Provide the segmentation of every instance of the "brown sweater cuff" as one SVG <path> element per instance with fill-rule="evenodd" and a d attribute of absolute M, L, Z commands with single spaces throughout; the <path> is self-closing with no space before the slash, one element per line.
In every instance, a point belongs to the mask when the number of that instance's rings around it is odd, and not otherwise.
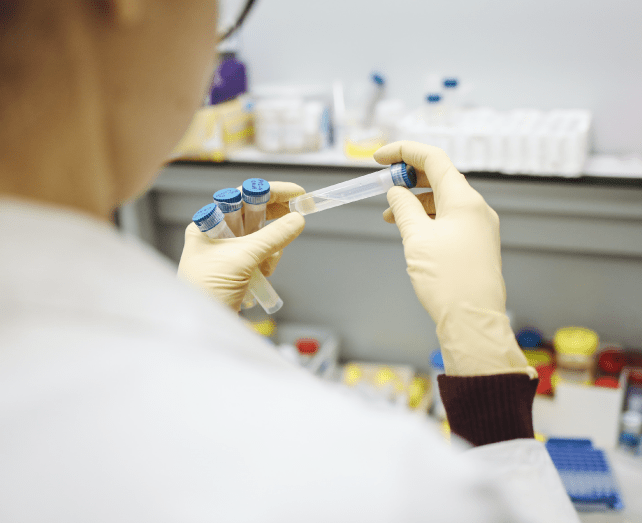
<path fill-rule="evenodd" d="M 464 377 L 440 375 L 438 381 L 441 398 L 445 408 L 451 431 L 476 446 L 521 438 L 533 438 L 532 406 L 539 379 L 531 380 L 525 373 Z"/>

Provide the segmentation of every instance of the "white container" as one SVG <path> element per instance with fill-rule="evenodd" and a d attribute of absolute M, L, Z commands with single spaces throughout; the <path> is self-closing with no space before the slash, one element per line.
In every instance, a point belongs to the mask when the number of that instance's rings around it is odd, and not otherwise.
<path fill-rule="evenodd" d="M 454 125 L 436 125 L 444 119 L 430 107 L 422 106 L 400 119 L 396 126 L 396 139 L 416 141 L 436 146 L 444 150 L 458 169 L 463 172 L 486 171 L 514 174 L 573 176 L 581 176 L 588 154 L 592 114 L 584 110 L 557 110 L 545 112 L 533 109 L 522 109 L 502 112 L 487 108 L 461 110 Z"/>
<path fill-rule="evenodd" d="M 387 139 L 390 142 L 395 141 L 399 139 L 396 134 L 398 123 L 403 119 L 407 112 L 406 105 L 402 100 L 396 99 L 383 99 L 376 105 L 374 122 L 375 126 L 381 128 L 386 133 Z"/>
<path fill-rule="evenodd" d="M 254 106 L 255 144 L 261 151 L 275 153 L 296 153 L 316 151 L 329 145 L 329 118 L 330 92 L 329 88 L 318 86 L 273 86 L 258 86 L 253 91 L 256 100 Z"/>
<path fill-rule="evenodd" d="M 618 389 L 589 386 L 567 382 L 561 382 L 556 385 L 554 397 L 539 395 L 535 396 L 533 407 L 533 424 L 535 432 L 554 437 L 589 438 L 597 446 L 615 449 L 619 438 L 621 408 L 623 401 L 623 380 Z"/>

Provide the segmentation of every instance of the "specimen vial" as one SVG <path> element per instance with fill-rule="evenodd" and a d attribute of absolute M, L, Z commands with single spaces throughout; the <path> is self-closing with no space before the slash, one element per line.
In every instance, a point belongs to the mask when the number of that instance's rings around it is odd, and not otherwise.
<path fill-rule="evenodd" d="M 415 169 L 404 162 L 400 162 L 378 171 L 296 197 L 289 201 L 290 211 L 306 215 L 374 196 L 386 193 L 390 188 L 396 185 L 412 189 L 417 183 Z"/>

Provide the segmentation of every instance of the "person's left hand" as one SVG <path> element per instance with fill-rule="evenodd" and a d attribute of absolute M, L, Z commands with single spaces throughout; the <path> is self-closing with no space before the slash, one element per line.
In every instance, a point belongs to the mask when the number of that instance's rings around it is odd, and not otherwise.
<path fill-rule="evenodd" d="M 204 290 L 236 311 L 240 310 L 241 304 L 246 293 L 251 273 L 258 266 L 264 275 L 269 276 L 273 273 L 281 257 L 283 249 L 302 232 L 305 224 L 304 218 L 299 213 L 290 213 L 288 203 L 291 198 L 305 193 L 304 189 L 295 184 L 287 182 L 270 182 L 270 198 L 266 210 L 266 220 L 275 220 L 257 232 L 240 238 L 222 239 L 211 239 L 204 234 L 192 223 L 186 228 L 185 243 L 178 270 L 178 276 Z"/>

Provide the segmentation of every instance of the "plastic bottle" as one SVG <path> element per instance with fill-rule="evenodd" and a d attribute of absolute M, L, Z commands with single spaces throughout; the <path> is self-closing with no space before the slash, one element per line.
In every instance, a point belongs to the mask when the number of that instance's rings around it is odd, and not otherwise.
<path fill-rule="evenodd" d="M 225 221 L 232 232 L 237 238 L 245 235 L 242 214 L 242 208 L 243 204 L 241 191 L 234 188 L 226 188 L 218 191 L 214 193 L 213 198 L 225 216 Z"/>
<path fill-rule="evenodd" d="M 302 366 L 307 367 L 311 361 L 317 353 L 320 347 L 319 341 L 313 338 L 300 338 L 295 341 L 295 346 L 298 352 L 299 362 Z"/>
<path fill-rule="evenodd" d="M 214 78 L 208 99 L 210 105 L 215 105 L 233 99 L 247 91 L 247 82 L 246 67 L 237 57 L 237 43 L 233 41 L 223 48 L 224 43 L 219 47 L 220 59 L 220 63 L 215 73 Z"/>
<path fill-rule="evenodd" d="M 431 127 L 447 126 L 448 120 L 447 111 L 443 101 L 442 95 L 438 93 L 428 93 L 425 98 L 426 104 L 423 111 L 423 119 L 426 124 Z"/>
<path fill-rule="evenodd" d="M 201 232 L 214 239 L 220 238 L 222 239 L 235 237 L 225 221 L 223 213 L 214 202 L 202 208 L 194 214 L 193 220 Z M 283 305 L 282 301 L 271 285 L 257 267 L 251 274 L 248 289 L 268 314 L 272 314 L 278 311 Z"/>
<path fill-rule="evenodd" d="M 553 340 L 556 353 L 556 362 L 557 366 L 554 380 L 559 380 L 581 384 L 592 384 L 594 376 L 594 356 L 599 344 L 599 337 L 594 331 L 580 327 L 565 327 L 557 331 Z"/>
<path fill-rule="evenodd" d="M 373 126 L 377 104 L 383 99 L 385 92 L 385 78 L 380 73 L 372 73 L 370 78 L 371 82 L 371 92 L 367 98 L 363 123 L 364 129 Z"/>
<path fill-rule="evenodd" d="M 443 79 L 443 103 L 445 107 L 445 112 L 447 116 L 447 125 L 455 125 L 459 119 L 461 111 L 461 105 L 459 84 L 459 80 L 454 77 L 447 77 Z"/>

